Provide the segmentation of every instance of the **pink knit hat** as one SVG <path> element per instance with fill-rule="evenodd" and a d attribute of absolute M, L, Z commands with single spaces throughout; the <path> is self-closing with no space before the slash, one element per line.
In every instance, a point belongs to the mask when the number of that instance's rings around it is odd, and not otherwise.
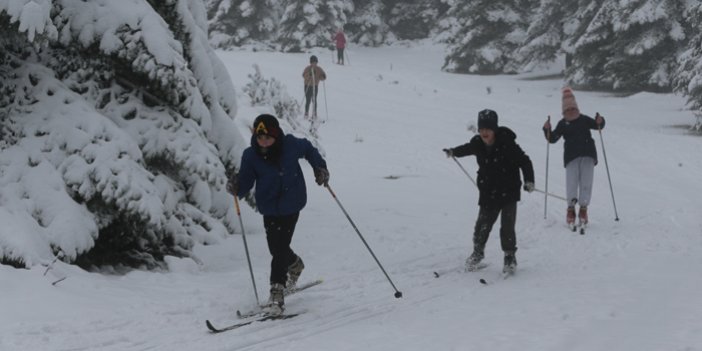
<path fill-rule="evenodd" d="M 579 111 L 572 89 L 569 87 L 564 87 L 562 90 L 562 112 L 565 113 L 565 111 L 569 108 L 574 108 L 578 110 Z"/>

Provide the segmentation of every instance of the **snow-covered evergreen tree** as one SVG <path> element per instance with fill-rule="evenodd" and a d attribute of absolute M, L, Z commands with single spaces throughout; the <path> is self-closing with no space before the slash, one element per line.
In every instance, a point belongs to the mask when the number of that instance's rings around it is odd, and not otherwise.
<path fill-rule="evenodd" d="M 366 46 L 377 46 L 393 39 L 390 33 L 387 23 L 383 18 L 383 12 L 384 6 L 381 0 L 354 0 L 354 13 L 349 17 L 348 22 L 344 27 L 345 32 L 349 41 Z"/>
<path fill-rule="evenodd" d="M 574 21 L 575 12 L 577 8 L 578 0 L 542 0 L 539 7 L 536 11 L 530 22 L 524 43 L 519 48 L 517 60 L 521 62 L 522 70 L 529 71 L 538 66 L 551 63 L 556 59 L 558 55 L 563 53 L 563 44 L 566 36 L 571 33 Z"/>
<path fill-rule="evenodd" d="M 347 17 L 354 9 L 352 0 L 283 0 L 285 10 L 280 23 L 278 41 L 285 52 L 299 52 L 306 48 L 317 47 L 331 47 L 332 37 L 338 27 L 342 27 L 347 21 Z"/>
<path fill-rule="evenodd" d="M 385 16 L 390 29 L 396 38 L 403 40 L 411 40 L 428 38 L 435 28 L 440 17 L 444 15 L 449 8 L 445 0 L 412 0 L 408 1 L 392 0 L 382 0 Z"/>
<path fill-rule="evenodd" d="M 696 130 L 702 130 L 702 30 L 702 3 L 690 2 L 687 9 L 684 12 L 684 20 L 687 36 L 688 34 L 687 45 L 685 49 L 678 58 L 679 66 L 676 72 L 676 77 L 674 82 L 676 91 L 680 92 L 688 98 L 689 107 L 695 111 L 697 118 L 695 126 Z"/>
<path fill-rule="evenodd" d="M 454 2 L 448 12 L 448 16 L 459 20 L 458 28 L 454 34 L 455 39 L 448 49 L 443 69 L 450 72 L 486 74 L 515 73 L 518 68 L 515 53 L 526 37 L 529 15 L 535 4 L 530 0 L 459 0 Z"/>
<path fill-rule="evenodd" d="M 200 0 L 122 0 L 118 2 L 107 0 L 0 0 L 2 31 L 0 67 L 0 123 L 3 132 L 0 144 L 0 208 L 0 262 L 21 267 L 44 263 L 63 253 L 62 259 L 88 267 L 104 265 L 158 266 L 165 255 L 187 256 L 194 243 L 212 243 L 234 229 L 231 196 L 224 189 L 227 171 L 232 173 L 247 142 L 234 127 L 232 119 L 236 112 L 233 87 L 224 67 L 208 45 L 205 7 Z"/>
<path fill-rule="evenodd" d="M 208 0 L 208 15 L 210 26 L 210 33 L 211 43 L 216 47 L 222 47 L 239 46 L 254 42 L 266 42 L 273 39 L 277 29 L 277 20 L 280 16 L 280 0 Z"/>
<path fill-rule="evenodd" d="M 679 42 L 685 38 L 680 21 L 682 17 L 681 3 L 677 0 L 605 0 L 597 10 L 589 5 L 587 13 L 593 13 L 590 9 L 595 10 L 591 21 L 580 22 L 580 35 L 574 36 L 573 66 L 568 72 L 569 78 L 574 85 L 586 88 L 637 91 L 643 90 L 670 91 L 673 70 L 676 65 L 674 61 Z"/>

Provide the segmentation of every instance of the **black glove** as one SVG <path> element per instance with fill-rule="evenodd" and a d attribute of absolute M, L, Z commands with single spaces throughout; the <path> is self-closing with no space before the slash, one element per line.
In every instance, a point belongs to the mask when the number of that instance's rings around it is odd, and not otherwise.
<path fill-rule="evenodd" d="M 226 188 L 229 193 L 236 196 L 236 195 L 238 191 L 238 177 L 235 173 L 228 181 L 226 185 Z"/>
<path fill-rule="evenodd" d="M 533 192 L 535 190 L 535 186 L 533 182 L 526 182 L 524 186 L 524 190 L 528 192 L 529 193 Z"/>
<path fill-rule="evenodd" d="M 446 155 L 448 158 L 453 157 L 453 149 L 449 149 L 446 148 L 442 150 L 446 153 Z"/>
<path fill-rule="evenodd" d="M 327 169 L 321 168 L 315 168 L 314 172 L 315 178 L 316 183 L 321 186 L 322 185 L 326 186 L 328 183 L 330 176 L 330 175 Z"/>

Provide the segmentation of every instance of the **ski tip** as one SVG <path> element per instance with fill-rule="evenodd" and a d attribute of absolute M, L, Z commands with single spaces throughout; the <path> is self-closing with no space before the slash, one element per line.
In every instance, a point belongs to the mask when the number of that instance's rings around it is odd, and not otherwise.
<path fill-rule="evenodd" d="M 206 325 L 209 330 L 214 333 L 218 332 L 219 330 L 214 327 L 209 320 L 206 320 Z"/>

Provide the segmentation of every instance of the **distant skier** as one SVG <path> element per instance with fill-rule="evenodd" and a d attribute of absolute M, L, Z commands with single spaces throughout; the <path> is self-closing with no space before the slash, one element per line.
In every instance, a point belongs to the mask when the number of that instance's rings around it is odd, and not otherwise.
<path fill-rule="evenodd" d="M 337 52 L 337 64 L 344 65 L 344 52 L 346 44 L 346 38 L 342 28 L 340 27 L 339 27 L 336 33 L 333 37 L 333 41 L 335 41 L 335 44 Z"/>
<path fill-rule="evenodd" d="M 327 76 L 323 69 L 318 64 L 318 59 L 314 54 L 310 58 L 310 64 L 303 71 L 304 86 L 306 102 L 305 105 L 305 118 L 309 118 L 309 107 L 312 102 L 313 108 L 312 119 L 317 118 L 317 105 L 318 85 L 320 81 L 326 80 Z"/>
<path fill-rule="evenodd" d="M 516 142 L 516 134 L 507 127 L 498 127 L 498 114 L 492 110 L 486 109 L 479 112 L 478 117 L 478 125 L 479 135 L 475 135 L 467 144 L 443 150 L 448 157 L 459 157 L 475 155 L 479 167 L 477 181 L 479 192 L 479 204 L 480 208 L 473 235 L 473 252 L 466 261 L 466 268 L 470 271 L 477 270 L 484 257 L 484 250 L 491 230 L 499 215 L 501 215 L 501 226 L 500 230 L 501 246 L 504 253 L 503 273 L 514 273 L 517 263 L 515 254 L 517 250 L 515 227 L 517 215 L 517 203 L 520 199 L 520 188 L 522 184 L 519 172 L 521 171 L 525 181 L 524 190 L 531 193 L 534 189 L 534 173 L 531 160 Z"/>
<path fill-rule="evenodd" d="M 597 113 L 595 119 L 585 115 L 581 114 L 571 88 L 566 86 L 562 91 L 562 112 L 564 117 L 558 123 L 556 127 L 552 132 L 550 121 L 547 120 L 543 126 L 544 135 L 550 143 L 556 143 L 562 135 L 564 139 L 564 165 L 566 169 L 566 195 L 568 200 L 567 215 L 566 220 L 568 225 L 575 229 L 575 203 L 580 205 L 578 216 L 580 225 L 585 226 L 588 221 L 587 208 L 591 200 L 594 172 L 594 167 L 597 163 L 597 155 L 596 146 L 590 131 L 604 128 L 605 122 L 604 118 Z"/>
<path fill-rule="evenodd" d="M 307 198 L 305 181 L 298 159 L 305 158 L 313 168 L 317 185 L 328 185 L 329 175 L 325 161 L 315 147 L 306 139 L 284 134 L 277 119 L 273 115 L 263 114 L 257 117 L 253 124 L 253 133 L 250 146 L 243 152 L 239 173 L 231 178 L 227 186 L 229 192 L 242 199 L 255 186 L 255 199 L 258 210 L 262 215 L 269 250 L 272 256 L 270 279 L 270 296 L 267 307 L 268 313 L 279 314 L 284 311 L 284 289 L 293 289 L 304 268 L 303 260 L 289 247 L 300 212 L 306 204 Z"/>

